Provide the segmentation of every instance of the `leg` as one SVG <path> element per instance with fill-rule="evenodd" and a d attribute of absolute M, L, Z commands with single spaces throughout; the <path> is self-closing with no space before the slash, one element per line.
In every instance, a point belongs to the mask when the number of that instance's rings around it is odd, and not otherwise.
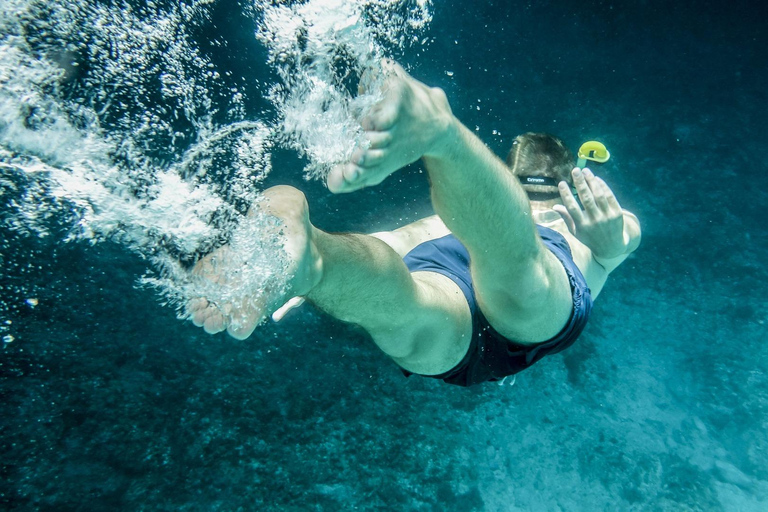
<path fill-rule="evenodd" d="M 403 367 L 415 373 L 426 374 L 440 374 L 452 368 L 463 358 L 469 345 L 472 322 L 467 304 L 458 286 L 444 276 L 430 272 L 409 273 L 400 256 L 387 244 L 372 236 L 353 234 L 330 234 L 318 230 L 314 236 L 323 258 L 323 280 L 306 296 L 310 301 L 335 318 L 362 326 L 372 337 L 378 347 Z"/>
<path fill-rule="evenodd" d="M 361 122 L 371 143 L 369 149 L 357 151 L 350 163 L 334 169 L 328 179 L 329 188 L 335 192 L 346 192 L 380 182 L 397 169 L 422 157 L 429 174 L 434 208 L 445 224 L 468 249 L 472 260 L 472 272 L 478 303 L 491 324 L 503 335 L 521 342 L 541 342 L 555 335 L 565 324 L 571 312 L 571 301 L 569 285 L 565 272 L 557 259 L 544 248 L 537 236 L 526 195 L 504 164 L 454 117 L 443 91 L 428 88 L 410 77 L 397 65 L 387 64 L 390 76 L 385 83 L 385 100 Z"/>
<path fill-rule="evenodd" d="M 216 333 L 227 328 L 234 337 L 247 338 L 262 318 L 282 303 L 287 296 L 303 295 L 323 310 L 341 320 L 361 325 L 370 334 L 381 349 L 407 369 L 418 373 L 437 374 L 452 368 L 465 354 L 471 333 L 471 320 L 466 302 L 455 284 L 443 276 L 426 272 L 410 274 L 399 255 L 380 239 L 366 235 L 325 233 L 311 225 L 303 193 L 289 187 L 276 187 L 265 192 L 267 199 L 265 207 L 282 221 L 286 235 L 286 249 L 294 263 L 291 271 L 295 277 L 287 293 L 262 307 L 251 307 L 251 311 L 232 311 L 233 305 L 221 306 L 228 311 L 221 311 L 217 306 L 201 301 L 191 305 L 194 323 Z M 233 314 L 250 319 L 244 327 L 233 331 L 228 323 Z"/>
<path fill-rule="evenodd" d="M 524 343 L 536 343 L 552 338 L 564 327 L 571 313 L 572 301 L 568 278 L 560 261 L 543 246 L 537 234 L 526 194 L 506 166 L 465 127 L 457 123 L 446 153 L 425 156 L 424 161 L 431 180 L 431 195 L 434 208 L 454 234 L 467 248 L 471 257 L 471 272 L 479 306 L 493 327 L 506 337 Z"/>
<path fill-rule="evenodd" d="M 390 231 L 375 232 L 369 235 L 384 242 L 397 253 L 400 258 L 404 258 L 413 248 L 424 242 L 442 237 L 451 233 L 438 215 L 433 215 Z M 294 296 L 271 315 L 275 322 L 280 322 L 287 312 L 302 305 L 305 299 L 299 296 Z"/>

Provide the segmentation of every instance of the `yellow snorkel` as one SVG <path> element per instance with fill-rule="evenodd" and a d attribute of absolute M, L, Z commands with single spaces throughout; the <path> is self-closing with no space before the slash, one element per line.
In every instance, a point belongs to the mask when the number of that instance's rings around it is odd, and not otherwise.
<path fill-rule="evenodd" d="M 610 154 L 606 147 L 602 143 L 595 141 L 587 141 L 579 149 L 578 154 L 577 167 L 584 168 L 588 160 L 600 163 L 604 163 L 608 161 L 610 157 Z"/>

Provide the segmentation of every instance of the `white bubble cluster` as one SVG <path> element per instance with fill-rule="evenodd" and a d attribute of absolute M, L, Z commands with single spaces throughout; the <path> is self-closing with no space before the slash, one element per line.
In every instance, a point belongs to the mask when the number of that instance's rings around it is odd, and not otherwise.
<path fill-rule="evenodd" d="M 142 281 L 156 286 L 178 306 L 186 297 L 204 294 L 218 301 L 260 300 L 285 288 L 285 256 L 272 219 L 255 215 L 245 222 L 248 206 L 259 201 L 262 183 L 271 170 L 271 154 L 277 143 L 285 141 L 309 158 L 306 177 L 322 178 L 332 164 L 345 160 L 362 140 L 358 117 L 379 99 L 379 89 L 367 70 L 376 69 L 389 48 L 405 46 L 429 20 L 428 0 L 311 0 L 300 2 L 256 0 L 249 8 L 258 26 L 257 38 L 265 45 L 280 82 L 272 85 L 251 77 L 274 102 L 276 119 L 248 118 L 245 91 L 226 84 L 222 73 L 192 37 L 210 24 L 215 0 L 176 2 L 150 0 L 142 4 L 91 0 L 0 0 L 0 204 L 6 209 L 2 219 L 6 227 L 29 236 L 51 236 L 51 225 L 69 224 L 67 240 L 117 240 L 152 264 L 151 275 Z M 236 285 L 224 287 L 193 280 L 185 265 L 228 240 L 238 256 Z M 356 94 L 361 81 L 366 88 L 365 94 Z"/>
<path fill-rule="evenodd" d="M 408 36 L 428 23 L 430 18 L 427 1 L 363 0 L 311 0 L 291 6 L 279 4 L 265 6 L 258 38 L 269 48 L 269 60 L 277 69 L 282 82 L 272 90 L 271 96 L 280 115 L 282 132 L 294 148 L 310 159 L 305 171 L 307 178 L 324 178 L 331 167 L 348 159 L 356 147 L 365 144 L 358 119 L 380 99 L 380 64 L 385 53 L 384 44 L 403 46 Z"/>
<path fill-rule="evenodd" d="M 57 4 L 16 1 L 11 12 L 5 11 L 2 26 L 8 30 L 0 51 L 0 122 L 5 170 L 20 170 L 43 183 L 30 186 L 19 209 L 21 218 L 40 233 L 45 233 L 45 216 L 40 213 L 41 195 L 51 196 L 60 206 L 73 209 L 79 218 L 74 236 L 97 240 L 116 236 L 141 253 L 154 252 L 152 241 L 162 240 L 182 253 L 191 254 L 209 245 L 217 237 L 210 220 L 221 210 L 235 216 L 222 188 L 235 188 L 239 196 L 251 200 L 256 196 L 257 186 L 270 167 L 266 156 L 271 129 L 257 121 L 216 128 L 210 119 L 213 112 L 209 91 L 215 88 L 217 75 L 190 42 L 184 27 L 193 19 L 206 19 L 204 4 L 180 5 L 165 12 L 150 2 L 143 13 L 84 2 Z M 241 168 L 228 184 L 211 184 L 202 180 L 214 154 L 229 150 L 221 142 L 247 144 L 252 151 L 234 160 Z M 88 60 L 91 68 L 83 79 L 82 96 L 65 100 L 63 91 L 78 60 Z M 182 155 L 168 165 L 155 156 L 162 148 Z M 182 138 L 196 139 L 182 145 L 183 152 L 174 146 Z M 205 158 L 191 163 L 204 152 Z"/>
<path fill-rule="evenodd" d="M 284 258 L 274 258 L 275 247 L 282 247 L 281 228 L 279 220 L 254 208 L 232 232 L 228 244 L 209 257 L 211 265 L 207 277 L 186 271 L 176 260 L 168 259 L 158 262 L 164 270 L 161 276 L 143 278 L 142 283 L 159 289 L 171 302 L 176 303 L 181 299 L 202 298 L 218 306 L 228 317 L 228 324 L 237 329 L 247 320 L 250 313 L 254 311 L 265 313 L 268 308 L 279 306 L 278 300 L 286 294 L 288 283 L 286 271 L 289 262 Z M 185 317 L 187 312 L 180 309 L 180 317 Z M 230 309 L 224 305 L 233 305 Z"/>

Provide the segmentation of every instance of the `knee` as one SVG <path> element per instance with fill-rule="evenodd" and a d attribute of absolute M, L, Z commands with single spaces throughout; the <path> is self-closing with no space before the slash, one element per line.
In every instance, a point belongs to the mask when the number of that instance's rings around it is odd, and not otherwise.
<path fill-rule="evenodd" d="M 259 201 L 253 206 L 257 209 L 271 214 L 283 219 L 296 217 L 304 220 L 308 219 L 309 211 L 308 204 L 304 193 L 295 187 L 284 185 L 278 185 L 264 190 L 262 194 L 264 201 Z"/>

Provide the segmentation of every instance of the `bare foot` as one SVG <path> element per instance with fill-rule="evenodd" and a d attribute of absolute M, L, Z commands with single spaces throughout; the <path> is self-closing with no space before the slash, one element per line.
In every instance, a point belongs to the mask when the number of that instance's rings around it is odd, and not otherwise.
<path fill-rule="evenodd" d="M 327 186 L 332 193 L 345 193 L 381 183 L 390 174 L 422 157 L 446 149 L 440 145 L 444 134 L 452 124 L 453 116 L 444 92 L 436 88 L 430 88 L 409 76 L 402 67 L 391 61 L 384 61 L 381 65 L 386 76 L 382 90 L 385 98 L 373 107 L 360 123 L 370 144 L 368 148 L 361 148 L 354 152 L 350 162 L 334 167 L 328 175 Z"/>
<path fill-rule="evenodd" d="M 285 271 L 288 277 L 286 286 L 279 286 L 275 289 L 255 290 L 243 289 L 243 284 L 239 277 L 241 268 L 249 264 L 248 254 L 238 254 L 229 246 L 223 246 L 199 261 L 193 270 L 193 275 L 204 280 L 205 284 L 221 290 L 223 299 L 213 300 L 209 296 L 192 299 L 187 306 L 187 310 L 194 324 L 212 335 L 225 330 L 236 339 L 247 339 L 264 318 L 280 306 L 288 298 L 299 295 L 305 295 L 320 281 L 322 274 L 322 260 L 313 241 L 313 227 L 309 220 L 308 206 L 303 193 L 292 187 L 278 185 L 263 192 L 265 199 L 253 207 L 250 217 L 263 213 L 276 217 L 280 222 L 278 238 L 282 243 L 288 262 Z M 262 233 L 257 235 L 269 237 L 277 233 Z"/>

